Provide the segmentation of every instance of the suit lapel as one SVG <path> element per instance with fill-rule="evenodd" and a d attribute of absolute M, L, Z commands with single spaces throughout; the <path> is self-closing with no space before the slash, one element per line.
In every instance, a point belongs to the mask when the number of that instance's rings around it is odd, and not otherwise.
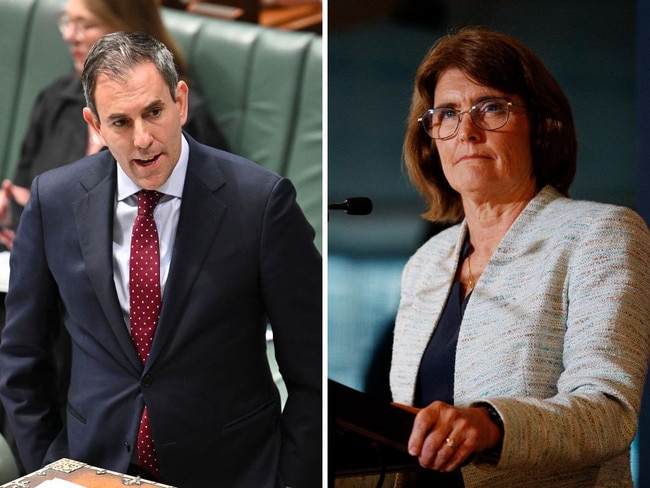
<path fill-rule="evenodd" d="M 204 151 L 190 140 L 190 157 L 183 192 L 180 215 L 169 273 L 166 286 L 159 320 L 147 365 L 148 368 L 154 363 L 163 345 L 180 322 L 186 305 L 189 301 L 188 295 L 201 269 L 227 211 L 227 206 L 216 195 L 217 191 L 225 182 L 213 155 Z"/>
<path fill-rule="evenodd" d="M 137 368 L 141 368 L 140 362 L 125 324 L 114 284 L 112 254 L 114 205 L 116 182 L 116 163 L 106 150 L 106 155 L 102 160 L 102 164 L 92 166 L 90 171 L 82 177 L 81 184 L 88 192 L 72 204 L 79 237 L 79 244 L 88 275 L 102 309 L 113 333 L 131 363 Z"/>

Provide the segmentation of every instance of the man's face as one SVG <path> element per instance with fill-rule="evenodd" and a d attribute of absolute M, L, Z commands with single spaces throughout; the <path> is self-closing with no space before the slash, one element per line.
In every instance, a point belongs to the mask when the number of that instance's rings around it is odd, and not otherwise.
<path fill-rule="evenodd" d="M 109 149 L 125 173 L 137 184 L 146 189 L 155 189 L 161 186 L 169 177 L 178 161 L 181 151 L 181 131 L 187 117 L 188 86 L 181 80 L 176 88 L 176 102 L 172 99 L 168 85 L 153 63 L 143 63 L 136 66 L 126 79 L 111 78 L 103 74 L 98 75 L 95 92 L 95 104 L 99 116 L 96 120 L 89 108 L 84 108 L 84 118 L 97 133 L 102 141 Z"/>

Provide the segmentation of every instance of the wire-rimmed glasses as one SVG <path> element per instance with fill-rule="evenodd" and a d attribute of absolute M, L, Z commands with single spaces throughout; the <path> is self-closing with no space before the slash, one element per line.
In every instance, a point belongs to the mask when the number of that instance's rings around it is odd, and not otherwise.
<path fill-rule="evenodd" d="M 460 111 L 450 107 L 442 106 L 433 108 L 426 111 L 418 120 L 422 125 L 429 136 L 434 139 L 447 139 L 452 137 L 457 133 L 461 120 L 463 114 L 468 113 L 473 123 L 480 129 L 487 131 L 492 131 L 497 130 L 505 126 L 509 119 L 510 111 L 512 106 L 522 107 L 524 106 L 509 101 L 504 98 L 489 98 L 481 101 L 477 103 L 468 110 Z"/>
<path fill-rule="evenodd" d="M 100 24 L 91 22 L 83 19 L 75 19 L 71 17 L 65 12 L 61 12 L 57 18 L 57 25 L 62 35 L 65 35 L 71 28 L 75 35 L 79 35 L 82 37 L 85 35 L 86 31 L 100 26 Z"/>

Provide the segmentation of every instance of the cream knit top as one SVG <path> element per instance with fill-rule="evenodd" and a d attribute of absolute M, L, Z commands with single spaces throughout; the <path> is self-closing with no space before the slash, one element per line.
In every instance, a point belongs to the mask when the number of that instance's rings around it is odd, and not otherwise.
<path fill-rule="evenodd" d="M 650 234 L 644 221 L 634 212 L 623 207 L 566 199 L 549 186 L 545 188 L 527 205 L 502 240 L 477 283 L 469 301 L 461 324 L 456 356 L 454 397 L 456 406 L 467 406 L 479 401 L 491 403 L 500 414 L 506 427 L 501 457 L 496 467 L 480 463 L 480 458 L 463 469 L 466 487 L 631 487 L 629 448 L 634 437 L 650 351 Z M 403 272 L 401 298 L 395 329 L 390 388 L 395 402 L 412 404 L 419 365 L 429 339 L 434 330 L 452 284 L 467 229 L 465 221 L 433 237 L 409 260 Z"/>

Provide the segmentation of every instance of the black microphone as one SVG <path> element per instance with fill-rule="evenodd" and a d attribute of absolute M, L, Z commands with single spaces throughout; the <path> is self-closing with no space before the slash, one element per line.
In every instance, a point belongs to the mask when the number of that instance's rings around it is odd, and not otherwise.
<path fill-rule="evenodd" d="M 373 208 L 372 201 L 366 197 L 353 197 L 346 199 L 344 202 L 327 205 L 329 210 L 343 210 L 350 215 L 365 215 L 370 214 Z"/>

